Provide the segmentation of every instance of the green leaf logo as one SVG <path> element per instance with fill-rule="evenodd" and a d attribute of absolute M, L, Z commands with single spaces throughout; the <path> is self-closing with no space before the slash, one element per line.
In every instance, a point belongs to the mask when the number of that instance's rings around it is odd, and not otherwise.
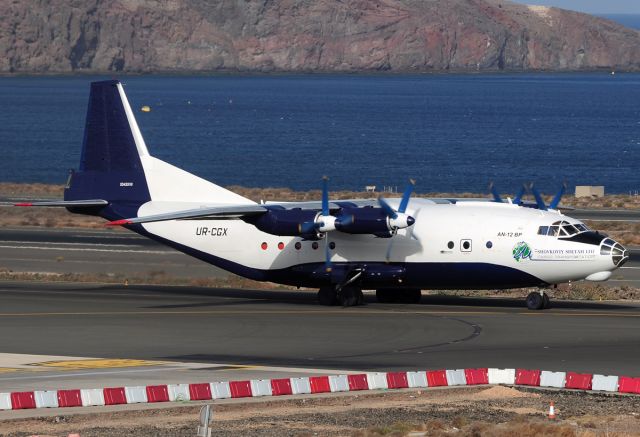
<path fill-rule="evenodd" d="M 531 249 L 527 243 L 523 241 L 516 243 L 513 249 L 512 254 L 514 259 L 518 262 L 527 259 L 532 259 L 532 253 Z"/>

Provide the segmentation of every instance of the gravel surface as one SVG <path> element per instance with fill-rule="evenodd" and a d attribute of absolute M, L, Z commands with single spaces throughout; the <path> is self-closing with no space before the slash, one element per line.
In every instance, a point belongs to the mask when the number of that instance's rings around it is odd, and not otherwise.
<path fill-rule="evenodd" d="M 640 396 L 627 396 L 592 393 L 484 386 L 447 389 L 409 390 L 369 394 L 334 396 L 323 396 L 301 399 L 255 400 L 239 403 L 213 402 L 215 419 L 212 436 L 342 436 L 407 435 L 411 432 L 422 431 L 413 435 L 505 436 L 509 435 L 592 436 L 640 436 Z M 97 436 L 195 436 L 200 405 L 161 409 L 87 414 L 41 418 L 0 421 L 0 434 L 4 436 L 29 436 L 34 434 L 59 436 L 78 431 L 82 437 Z M 551 422 L 546 416 L 551 401 L 555 402 L 557 419 Z"/>

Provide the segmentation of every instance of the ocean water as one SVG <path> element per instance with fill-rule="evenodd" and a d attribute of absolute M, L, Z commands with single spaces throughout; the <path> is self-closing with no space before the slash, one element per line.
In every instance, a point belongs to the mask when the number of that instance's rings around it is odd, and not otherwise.
<path fill-rule="evenodd" d="M 603 14 L 599 16 L 601 16 L 620 23 L 627 27 L 636 29 L 640 29 L 640 14 Z"/>
<path fill-rule="evenodd" d="M 370 76 L 307 75 L 293 76 L 220 76 L 176 77 L 142 76 L 121 77 L 151 154 L 221 185 L 240 185 L 254 187 L 288 187 L 300 190 L 319 188 L 323 174 L 329 176 L 332 189 L 362 190 L 365 185 L 396 186 L 401 190 L 408 178 L 416 178 L 418 192 L 483 192 L 492 180 L 502 192 L 515 192 L 522 183 L 533 182 L 544 192 L 555 192 L 563 180 L 572 185 L 605 185 L 607 192 L 623 193 L 640 190 L 640 74 L 533 74 Z M 70 76 L 66 77 L 2 77 L 0 81 L 0 181 L 64 183 L 68 169 L 78 167 L 90 81 L 105 77 Z M 150 105 L 151 112 L 139 111 L 143 105 Z"/>

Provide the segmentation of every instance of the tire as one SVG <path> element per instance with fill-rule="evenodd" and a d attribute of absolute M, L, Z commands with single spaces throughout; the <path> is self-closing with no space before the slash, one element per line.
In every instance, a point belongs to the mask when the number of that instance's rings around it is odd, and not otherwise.
<path fill-rule="evenodd" d="M 551 308 L 551 302 L 549 296 L 545 293 L 544 292 L 543 299 L 543 309 L 547 309 Z"/>
<path fill-rule="evenodd" d="M 337 304 L 337 293 L 333 287 L 321 287 L 318 293 L 318 300 L 321 305 L 328 306 L 332 306 Z"/>
<path fill-rule="evenodd" d="M 527 296 L 526 300 L 526 304 L 528 309 L 531 310 L 539 310 L 543 309 L 544 303 L 543 295 L 542 295 L 538 292 L 532 292 Z"/>
<path fill-rule="evenodd" d="M 348 286 L 341 289 L 338 298 L 339 302 L 345 307 L 355 306 L 363 304 L 364 298 L 361 289 L 354 287 L 350 287 Z"/>
<path fill-rule="evenodd" d="M 403 303 L 412 304 L 416 304 L 420 303 L 422 295 L 420 289 L 409 289 L 405 290 L 402 290 L 401 296 L 401 302 Z"/>
<path fill-rule="evenodd" d="M 378 303 L 389 303 L 393 302 L 392 290 L 386 289 L 380 289 L 376 290 L 376 298 Z"/>

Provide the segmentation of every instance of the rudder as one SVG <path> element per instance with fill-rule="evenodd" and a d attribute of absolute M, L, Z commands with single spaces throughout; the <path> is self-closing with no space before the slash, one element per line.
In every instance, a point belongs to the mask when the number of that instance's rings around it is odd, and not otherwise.
<path fill-rule="evenodd" d="M 79 170 L 71 174 L 65 190 L 65 200 L 102 199 L 125 206 L 136 207 L 151 199 L 140 156 L 149 154 L 123 90 L 120 82 L 116 80 L 92 82 L 86 118 L 84 136 Z"/>

